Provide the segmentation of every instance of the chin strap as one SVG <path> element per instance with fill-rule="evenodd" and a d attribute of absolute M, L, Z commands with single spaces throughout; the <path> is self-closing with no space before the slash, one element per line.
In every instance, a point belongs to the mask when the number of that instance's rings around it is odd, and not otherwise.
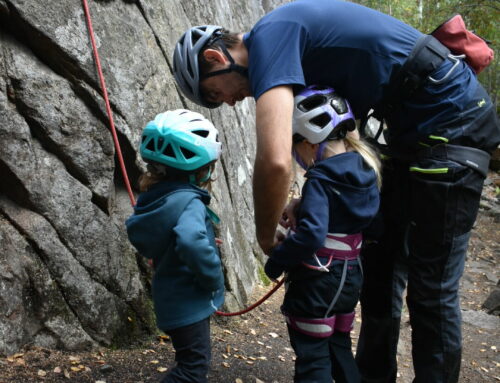
<path fill-rule="evenodd" d="M 211 175 L 211 169 L 208 169 L 208 170 L 204 177 L 198 181 L 196 179 L 196 174 L 191 173 L 190 175 L 189 173 L 189 182 L 194 185 L 197 186 L 198 186 L 203 183 L 208 181 L 210 179 Z"/>
<path fill-rule="evenodd" d="M 247 68 L 235 63 L 235 61 L 227 49 L 225 45 L 222 40 L 221 41 L 219 36 L 214 42 L 217 42 L 217 44 L 222 50 L 230 62 L 230 64 L 228 68 L 208 73 L 204 74 L 205 75 L 200 76 L 200 81 L 210 77 L 232 72 L 236 72 L 245 77 L 248 78 L 248 68 Z"/>

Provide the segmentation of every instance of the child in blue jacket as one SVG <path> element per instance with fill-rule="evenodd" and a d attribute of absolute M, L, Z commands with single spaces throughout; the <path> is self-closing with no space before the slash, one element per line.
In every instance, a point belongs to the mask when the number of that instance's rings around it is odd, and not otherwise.
<path fill-rule="evenodd" d="M 210 316 L 223 303 L 224 291 L 224 281 L 220 257 L 217 249 L 212 222 L 218 221 L 217 216 L 209 209 L 210 195 L 204 188 L 208 186 L 215 161 L 220 157 L 221 145 L 217 138 L 218 132 L 211 122 L 198 113 L 180 109 L 160 114 L 144 128 L 139 152 L 148 165 L 148 172 L 140 178 L 141 191 L 132 215 L 126 222 L 129 239 L 141 255 L 152 260 L 154 268 L 152 292 L 158 327 L 171 337 L 176 354 L 176 366 L 169 371 L 162 382 L 206 382 L 211 356 L 210 327 Z"/>
<path fill-rule="evenodd" d="M 380 164 L 375 154 L 366 144 L 347 132 L 355 129 L 355 122 L 349 104 L 330 88 L 315 86 L 310 86 L 301 91 L 295 98 L 293 129 L 293 147 L 295 160 L 307 171 L 301 199 L 294 213 L 285 218 L 285 225 L 291 228 L 289 235 L 273 249 L 265 267 L 266 274 L 275 281 L 286 269 L 287 286 L 282 310 L 287 323 L 291 344 L 297 356 L 295 364 L 295 382 L 331 382 L 332 378 L 337 382 L 359 383 L 361 379 L 351 349 L 350 333 L 362 283 L 362 269 L 359 255 L 362 243 L 362 232 L 368 227 L 378 211 L 379 204 Z"/>

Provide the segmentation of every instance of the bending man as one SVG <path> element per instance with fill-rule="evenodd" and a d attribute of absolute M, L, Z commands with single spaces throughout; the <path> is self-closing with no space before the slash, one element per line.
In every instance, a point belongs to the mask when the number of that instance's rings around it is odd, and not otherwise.
<path fill-rule="evenodd" d="M 466 63 L 454 57 L 438 41 L 391 17 L 354 3 L 332 0 L 299 0 L 278 8 L 264 16 L 247 34 L 233 34 L 218 26 L 191 27 L 180 39 L 174 53 L 174 74 L 180 88 L 189 99 L 211 109 L 225 103 L 232 106 L 246 97 L 255 97 L 257 146 L 253 184 L 257 238 L 264 252 L 269 253 L 276 244 L 274 234 L 286 201 L 291 172 L 291 124 L 294 92 L 307 85 L 316 84 L 332 87 L 350 102 L 356 118 L 363 119 L 372 108 L 387 124 L 382 196 L 381 217 L 374 231 L 382 234 L 364 252 L 365 279 L 362 297 L 362 326 L 357 353 L 357 360 L 365 382 L 395 382 L 397 370 L 396 358 L 403 290 L 408 283 L 408 302 L 413 338 L 413 358 L 416 382 L 458 382 L 461 356 L 461 331 L 458 289 L 471 229 L 476 217 L 482 187 L 488 164 L 489 154 L 500 142 L 499 127 L 491 100 Z"/>

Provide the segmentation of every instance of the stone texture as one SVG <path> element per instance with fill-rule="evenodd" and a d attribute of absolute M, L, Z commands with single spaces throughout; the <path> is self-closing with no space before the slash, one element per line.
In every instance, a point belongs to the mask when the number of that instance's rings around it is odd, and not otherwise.
<path fill-rule="evenodd" d="M 97 76 L 81 1 L 58 1 L 0 0 L 0 355 L 14 353 L 26 344 L 77 350 L 103 345 L 120 345 L 156 330 L 149 296 L 150 270 L 128 242 L 123 223 L 132 210 L 115 157 L 115 150 Z M 180 95 L 173 81 L 171 55 L 179 35 L 191 25 L 210 23 L 222 25 L 234 31 L 247 31 L 258 18 L 284 1 L 271 0 L 225 1 L 121 0 L 89 1 L 97 43 L 119 140 L 133 186 L 144 168 L 136 150 L 143 126 L 159 112 L 184 107 L 204 113 L 219 128 L 224 148 L 222 159 L 217 165 L 217 179 L 213 188 L 213 207 L 223 220 L 217 231 L 223 240 L 222 255 L 226 277 L 226 309 L 236 310 L 244 305 L 258 277 L 258 267 L 264 258 L 255 240 L 251 186 L 255 148 L 253 101 L 248 99 L 236 108 L 222 107 L 215 111 L 198 108 Z"/>

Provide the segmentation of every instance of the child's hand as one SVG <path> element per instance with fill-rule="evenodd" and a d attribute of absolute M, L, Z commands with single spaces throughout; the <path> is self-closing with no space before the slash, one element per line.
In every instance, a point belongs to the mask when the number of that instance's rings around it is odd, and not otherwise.
<path fill-rule="evenodd" d="M 288 204 L 285 208 L 283 212 L 282 216 L 279 222 L 279 224 L 285 228 L 290 228 L 295 231 L 296 225 L 296 210 L 298 207 L 301 199 L 297 199 L 293 198 Z"/>

